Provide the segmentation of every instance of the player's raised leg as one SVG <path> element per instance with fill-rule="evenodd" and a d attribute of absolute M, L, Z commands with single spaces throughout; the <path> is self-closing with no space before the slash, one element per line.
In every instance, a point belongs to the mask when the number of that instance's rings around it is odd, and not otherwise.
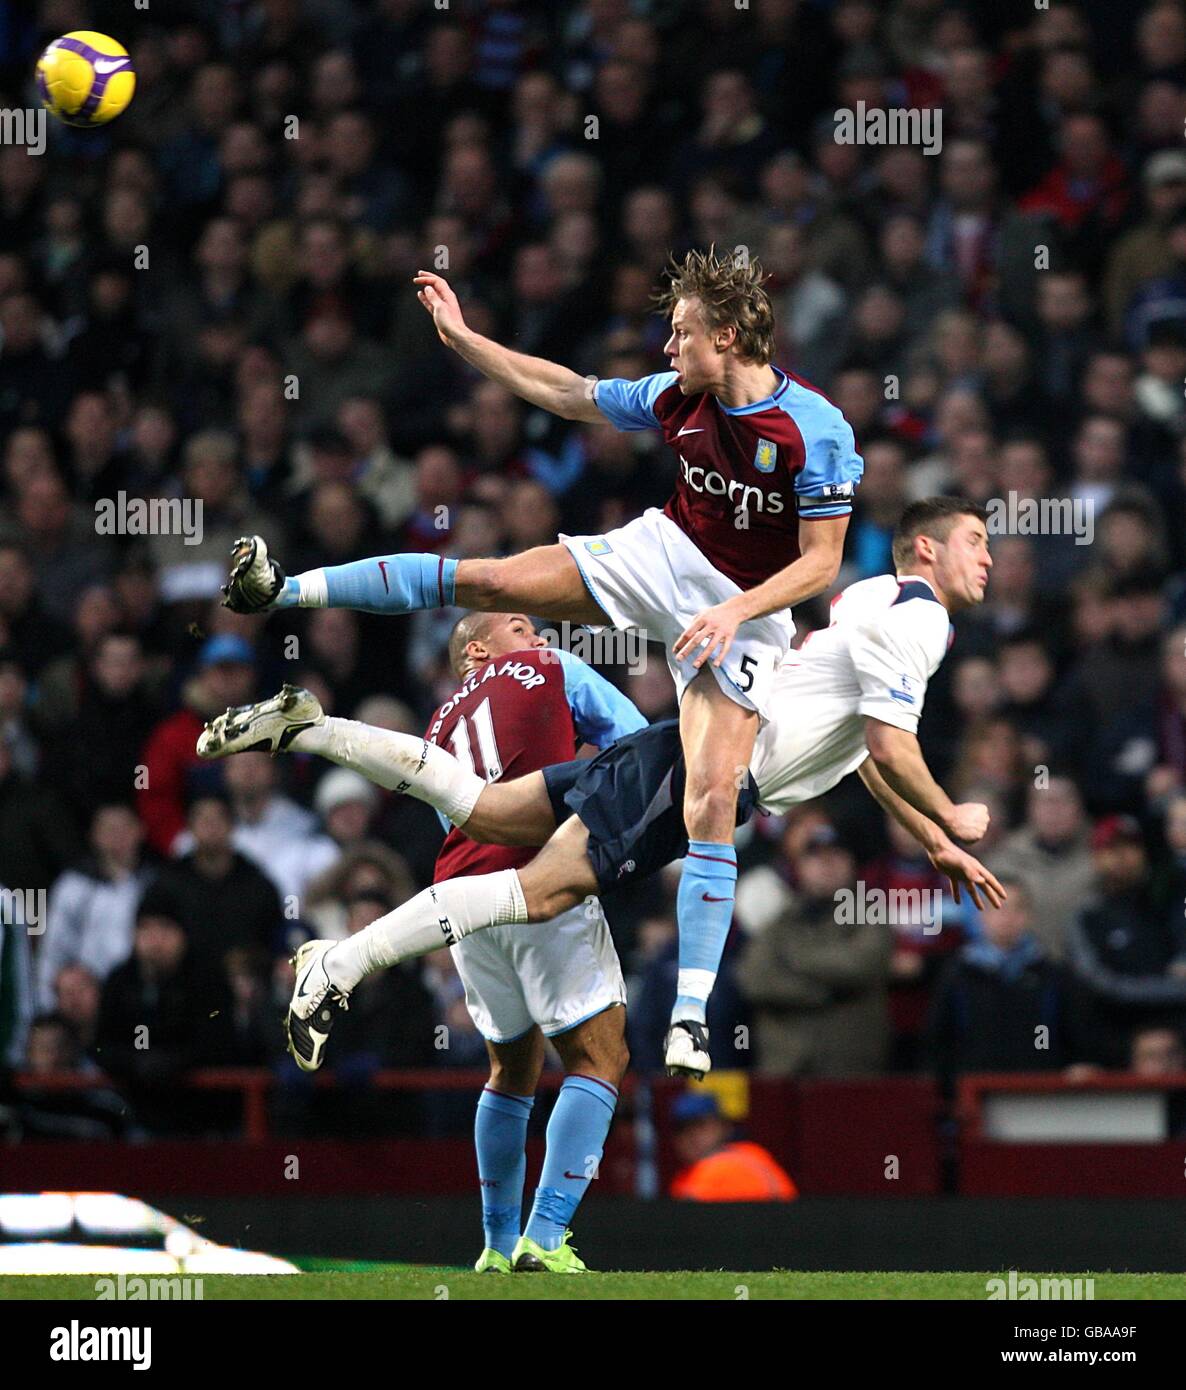
<path fill-rule="evenodd" d="M 492 1074 L 477 1103 L 474 1135 L 482 1202 L 482 1220 L 485 1246 L 474 1268 L 480 1273 L 511 1273 L 511 1259 L 521 1231 L 523 1189 L 526 1175 L 526 1134 L 537 1084 L 544 1063 L 544 1042 L 539 1027 L 532 1026 L 524 1036 L 505 1042 L 487 1042 Z"/>
<path fill-rule="evenodd" d="M 540 772 L 503 783 L 488 783 L 445 750 L 423 738 L 338 717 L 326 716 L 315 696 L 303 688 L 287 685 L 275 696 L 255 704 L 232 708 L 207 723 L 196 745 L 199 756 L 211 760 L 246 751 L 309 752 L 361 773 L 375 784 L 427 802 L 474 840 L 509 845 L 543 846 L 556 828 L 553 810 Z"/>
<path fill-rule="evenodd" d="M 367 975 L 456 942 L 475 931 L 497 925 L 547 922 L 598 891 L 597 878 L 587 852 L 588 831 L 575 816 L 560 828 L 531 863 L 520 870 L 509 869 L 490 874 L 451 879 L 425 889 L 398 908 L 341 942 L 309 942 L 296 954 L 297 971 L 287 1017 L 290 1046 L 299 1065 L 307 1071 L 320 1068 L 336 1012 L 347 1007 L 351 990 Z"/>
<path fill-rule="evenodd" d="M 571 1220 L 591 1183 L 596 1178 L 618 1099 L 618 1090 L 629 1060 L 625 1037 L 625 1008 L 617 1003 L 563 1033 L 551 1037 L 567 1073 L 548 1124 L 545 1159 L 527 1227 L 514 1250 L 512 1264 L 515 1272 L 582 1273 L 586 1268 L 569 1243 Z"/>
<path fill-rule="evenodd" d="M 574 622 L 605 622 L 606 616 L 591 595 L 570 552 L 561 544 L 537 547 L 506 559 L 459 560 L 427 553 L 402 553 L 368 558 L 288 576 L 270 553 L 262 536 L 243 537 L 233 546 L 231 571 L 224 589 L 224 605 L 241 614 L 288 608 L 345 608 L 377 614 L 404 614 L 423 609 L 459 605 L 482 611 L 523 610 L 543 617 Z"/>
<path fill-rule="evenodd" d="M 670 1073 L 703 1076 L 710 1068 L 705 1008 L 715 980 L 731 924 L 737 874 L 736 853 L 733 842 L 738 796 L 753 750 L 759 722 L 757 714 L 726 696 L 714 674 L 706 666 L 687 688 L 680 705 L 680 732 L 687 768 L 683 811 L 689 843 L 677 896 L 679 943 L 677 994 L 665 1043 L 665 1062 Z"/>

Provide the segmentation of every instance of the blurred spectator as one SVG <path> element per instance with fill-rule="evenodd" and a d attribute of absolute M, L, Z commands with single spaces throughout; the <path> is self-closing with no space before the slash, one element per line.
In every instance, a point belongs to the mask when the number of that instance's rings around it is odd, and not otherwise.
<path fill-rule="evenodd" d="M 80 659 L 58 662 L 48 669 L 39 690 L 39 713 L 47 744 L 45 775 L 69 794 L 81 814 L 89 814 L 101 804 L 129 799 L 135 789 L 138 760 L 159 708 L 141 641 L 137 636 L 113 630 L 100 632 L 79 652 Z M 111 603 L 115 614 L 119 611 L 107 589 L 91 589 L 80 603 L 75 623 L 79 628 L 86 596 L 94 596 L 99 603 Z M 79 748 L 86 749 L 86 757 L 79 757 Z"/>
<path fill-rule="evenodd" d="M 235 822 L 233 845 L 269 877 L 284 901 L 299 901 L 309 880 L 329 868 L 339 857 L 340 849 L 329 837 L 317 833 L 315 816 L 278 791 L 276 761 L 264 752 L 249 752 L 227 759 L 223 768 Z"/>
<path fill-rule="evenodd" d="M 1000 645 L 999 677 L 1001 701 L 999 708 L 1021 737 L 1023 761 L 1033 766 L 1047 766 L 1064 751 L 1061 716 L 1055 694 L 1057 671 L 1053 655 L 1039 632 L 1021 630 L 1010 635 Z"/>
<path fill-rule="evenodd" d="M 370 840 L 347 848 L 332 866 L 309 883 L 303 905 L 305 917 L 320 938 L 341 939 L 347 935 L 348 902 L 355 896 L 366 891 L 382 894 L 392 902 L 405 901 L 415 893 L 415 885 L 404 859 L 386 844 Z"/>
<path fill-rule="evenodd" d="M 1152 155 L 1141 173 L 1148 215 L 1116 241 L 1108 257 L 1104 291 L 1109 331 L 1115 339 L 1122 335 L 1129 306 L 1140 286 L 1169 272 L 1173 263 L 1166 232 L 1174 215 L 1186 205 L 1186 151 L 1164 150 Z"/>
<path fill-rule="evenodd" d="M 68 628 L 46 611 L 37 594 L 33 569 L 23 551 L 15 545 L 3 544 L 0 548 L 0 648 L 9 648 L 21 663 L 27 676 L 34 677 L 54 658 L 69 650 L 71 644 Z"/>
<path fill-rule="evenodd" d="M 182 686 L 181 706 L 156 725 L 149 736 L 142 753 L 144 778 L 137 786 L 137 805 L 151 848 L 162 854 L 170 854 L 185 822 L 187 797 L 195 787 L 214 785 L 215 770 L 201 763 L 196 752 L 196 741 L 206 721 L 230 707 L 246 703 L 251 699 L 255 682 L 254 649 L 242 638 L 228 633 L 208 638 L 200 650 L 196 673 Z"/>
<path fill-rule="evenodd" d="M 1003 840 L 989 862 L 994 873 L 1025 884 L 1029 901 L 1028 927 L 1048 958 L 1059 963 L 1067 955 L 1069 926 L 1093 888 L 1095 868 L 1089 846 L 1089 832 L 1080 792 L 1070 777 L 1054 774 L 1028 790 L 1025 822 Z"/>
<path fill-rule="evenodd" d="M 465 990 L 450 953 L 444 950 L 431 953 L 423 958 L 423 984 L 431 996 L 435 1035 L 438 1040 L 437 1064 L 459 1068 L 481 1067 L 488 1058 L 486 1044 L 465 1004 Z"/>
<path fill-rule="evenodd" d="M 1152 892 L 1147 855 L 1139 823 L 1129 816 L 1109 816 L 1097 823 L 1091 838 L 1096 890 L 1071 925 L 1068 941 L 1070 962 L 1090 1004 L 1092 1059 L 1106 1065 L 1123 1065 L 1130 1031 L 1153 1013 L 1174 1018 L 1180 1027 L 1186 1020 L 1186 940 L 1179 903 L 1170 913 L 1159 909 Z"/>
<path fill-rule="evenodd" d="M 0 651 L 0 741 L 7 746 L 12 767 L 21 778 L 31 780 L 37 772 L 40 759 L 40 749 L 29 718 L 29 689 L 21 665 L 9 654 Z"/>
<path fill-rule="evenodd" d="M 862 579 L 889 572 L 893 569 L 891 543 L 893 530 L 907 503 L 905 484 L 908 455 L 904 442 L 894 438 L 874 436 L 863 440 L 862 449 L 865 466 L 857 509 L 851 527 L 850 552 L 854 569 L 854 579 Z"/>
<path fill-rule="evenodd" d="M 775 1076 L 838 1076 L 880 1071 L 886 1064 L 889 1045 L 888 986 L 892 941 L 883 917 L 856 910 L 855 867 L 851 853 L 828 826 L 810 833 L 797 862 L 800 892 L 794 906 L 775 919 L 747 944 L 737 968 L 737 985 L 754 1010 L 757 1070 Z M 844 911 L 842 894 L 847 894 L 853 910 Z"/>
<path fill-rule="evenodd" d="M 106 1086 L 97 1083 L 84 1089 L 61 1090 L 37 1087 L 36 1078 L 74 1074 L 82 1077 L 98 1069 L 85 1056 L 80 1038 L 70 1021 L 59 1013 L 47 1012 L 36 1015 L 30 1026 L 22 1071 L 35 1084 L 20 1091 L 16 1110 L 21 1136 L 32 1139 L 109 1140 L 124 1137 L 131 1118 L 127 1102 Z"/>
<path fill-rule="evenodd" d="M 358 773 L 345 768 L 337 768 L 323 775 L 314 794 L 314 807 L 324 824 L 326 836 L 319 839 L 324 847 L 319 867 L 324 868 L 331 854 L 335 857 L 342 852 L 366 842 L 379 805 L 379 792 L 375 785 Z"/>
<path fill-rule="evenodd" d="M 54 981 L 54 1010 L 64 1017 L 77 1034 L 84 1049 L 89 1052 L 93 1045 L 97 1031 L 101 996 L 101 983 L 83 965 L 74 964 L 64 966 L 57 974 Z"/>
<path fill-rule="evenodd" d="M 919 1040 L 924 1030 L 930 996 L 943 961 L 974 931 L 968 930 L 968 903 L 955 904 L 944 876 L 933 868 L 921 846 L 891 817 L 884 818 L 889 847 L 886 852 L 862 867 L 858 876 L 866 890 L 881 893 L 894 910 L 889 914 L 893 946 L 890 961 L 890 1012 L 893 1037 L 893 1064 L 895 1070 L 913 1070 L 921 1061 L 917 1054 Z"/>
<path fill-rule="evenodd" d="M 1128 1070 L 1141 1078 L 1180 1077 L 1186 1074 L 1186 1044 L 1180 1027 L 1153 1023 L 1136 1029 L 1130 1040 Z M 1178 1139 L 1186 1135 L 1186 1092 L 1179 1088 L 1168 1093 L 1166 1098 L 1168 1138 Z"/>
<path fill-rule="evenodd" d="M 928 1029 L 928 1046 L 933 1067 L 945 1095 L 953 1095 L 956 1079 L 963 1073 L 1057 1070 L 1084 1059 L 1084 1027 L 1076 1012 L 1075 997 L 1064 970 L 1048 958 L 1031 931 L 1031 896 L 1022 882 L 1000 880 L 1009 897 L 1000 908 L 983 914 L 983 937 L 964 945 L 945 967 L 937 986 Z"/>
<path fill-rule="evenodd" d="M 1148 1077 L 1167 1075 L 1181 1075 L 1186 1073 L 1186 1046 L 1181 1033 L 1177 1028 L 1153 1025 L 1136 1030 L 1131 1037 L 1128 1069 L 1136 1075 Z"/>
<path fill-rule="evenodd" d="M 193 1066 L 226 1064 L 232 1057 L 231 997 L 222 971 L 211 969 L 191 947 L 189 936 L 166 900 L 150 890 L 137 913 L 132 956 L 109 976 L 103 989 L 94 1055 L 97 1062 L 122 1087 L 142 1123 L 153 1133 L 201 1133 L 220 1108 L 178 1088 L 177 1083 Z"/>
<path fill-rule="evenodd" d="M 80 836 L 70 806 L 52 786 L 37 783 L 18 774 L 7 742 L 0 738 L 0 882 L 25 890 L 47 890 L 58 874 L 74 861 L 80 849 Z"/>
<path fill-rule="evenodd" d="M 284 1055 L 285 1037 L 281 1013 L 271 995 L 273 962 L 264 951 L 256 947 L 235 947 L 228 951 L 225 960 L 226 975 L 233 1004 L 231 1018 L 233 1032 L 232 1055 L 236 1064 L 256 1066 L 274 1063 Z"/>
<path fill-rule="evenodd" d="M 205 965 L 222 969 L 228 950 L 255 947 L 270 955 L 275 949 L 283 918 L 281 903 L 275 887 L 260 869 L 233 846 L 234 821 L 228 801 L 221 795 L 203 793 L 194 798 L 187 818 L 193 849 L 161 871 L 150 891 L 183 926 L 188 936 L 192 955 Z"/>
<path fill-rule="evenodd" d="M 57 983 L 64 968 L 78 965 L 100 983 L 131 954 L 136 908 L 153 871 L 144 862 L 142 826 L 130 806 L 116 803 L 99 808 L 90 825 L 90 855 L 77 866 L 59 875 L 49 895 L 46 926 L 37 957 L 37 992 L 40 1009 L 51 1010 L 57 1005 Z"/>
<path fill-rule="evenodd" d="M 704 1202 L 727 1201 L 793 1201 L 799 1194 L 794 1182 L 767 1150 L 752 1142 L 735 1139 L 733 1125 L 721 1115 L 715 1095 L 688 1091 L 677 1098 L 671 1112 L 676 1128 L 676 1150 L 682 1166 L 671 1183 L 670 1194 L 675 1199 Z"/>

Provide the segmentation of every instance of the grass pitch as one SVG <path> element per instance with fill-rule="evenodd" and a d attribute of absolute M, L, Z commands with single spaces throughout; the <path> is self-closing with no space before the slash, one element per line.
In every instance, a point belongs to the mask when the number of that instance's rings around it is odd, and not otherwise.
<path fill-rule="evenodd" d="M 981 1273 L 731 1271 L 593 1273 L 581 1276 L 519 1275 L 478 1275 L 464 1269 L 404 1264 L 364 1264 L 308 1260 L 304 1274 L 293 1276 L 202 1275 L 202 1296 L 209 1300 L 633 1301 L 842 1300 L 949 1300 L 986 1301 L 986 1281 L 1001 1274 Z M 1095 1299 L 1178 1300 L 1186 1298 L 1186 1275 L 1106 1273 L 1072 1275 L 1065 1273 L 1046 1277 L 1095 1279 Z M 27 1299 L 95 1300 L 94 1276 L 50 1276 L 0 1277 L 0 1301 Z"/>

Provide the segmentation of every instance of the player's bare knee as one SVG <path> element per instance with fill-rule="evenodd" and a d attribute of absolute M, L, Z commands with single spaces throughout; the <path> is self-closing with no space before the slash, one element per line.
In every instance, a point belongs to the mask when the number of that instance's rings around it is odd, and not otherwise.
<path fill-rule="evenodd" d="M 601 1068 L 600 1075 L 616 1087 L 620 1086 L 628 1068 L 630 1057 L 629 1050 L 624 1037 L 611 1040 L 604 1049 L 600 1064 Z"/>
<path fill-rule="evenodd" d="M 703 785 L 697 788 L 689 787 L 685 795 L 684 806 L 684 819 L 690 838 L 702 840 L 731 839 L 736 820 L 737 790 L 731 782 L 723 786 Z"/>
<path fill-rule="evenodd" d="M 553 1039 L 567 1073 L 597 1077 L 618 1088 L 627 1070 L 630 1058 L 625 1038 L 625 1007 L 614 1004 L 572 1030 Z"/>
<path fill-rule="evenodd" d="M 520 1096 L 533 1094 L 536 1086 L 535 1069 L 517 1061 L 505 1061 L 501 1059 L 492 1059 L 489 1085 L 491 1089 L 499 1093 Z"/>

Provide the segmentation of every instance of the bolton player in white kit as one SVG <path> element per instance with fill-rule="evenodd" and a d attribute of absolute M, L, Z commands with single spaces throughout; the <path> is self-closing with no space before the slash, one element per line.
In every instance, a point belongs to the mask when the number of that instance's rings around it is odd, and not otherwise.
<path fill-rule="evenodd" d="M 692 252 L 673 272 L 662 305 L 671 312 L 670 371 L 635 381 L 588 381 L 558 364 L 518 354 L 470 330 L 448 282 L 427 271 L 416 276 L 421 301 L 434 320 L 440 338 L 481 372 L 533 404 L 564 418 L 660 432 L 680 460 L 670 503 L 604 535 L 573 536 L 504 560 L 452 560 L 433 555 L 390 555 L 286 578 L 258 536 L 237 543 L 226 603 L 240 613 L 287 606 L 343 606 L 390 614 L 454 603 L 478 610 L 517 610 L 580 623 L 640 628 L 665 645 L 680 697 L 679 734 L 687 771 L 680 790 L 689 841 L 677 901 L 680 947 L 678 991 L 665 1051 L 669 1068 L 701 1075 L 709 1066 L 704 1010 L 730 926 L 736 869 L 733 833 L 738 803 L 735 773 L 748 764 L 761 721 L 769 718 L 776 670 L 793 637 L 792 607 L 828 588 L 839 569 L 852 500 L 863 466 L 842 413 L 815 389 L 773 366 L 774 316 L 759 267 Z"/>
<path fill-rule="evenodd" d="M 757 805 L 779 812 L 818 796 L 855 770 L 878 801 L 924 846 L 933 865 L 950 877 L 957 900 L 963 883 L 978 906 L 998 906 L 1005 894 L 996 879 L 955 841 L 975 842 L 988 830 L 988 809 L 977 803 L 954 805 L 927 768 L 916 736 L 927 685 L 950 646 L 950 615 L 982 602 L 991 564 L 984 512 L 960 500 L 939 498 L 914 503 L 904 513 L 893 542 L 898 573 L 856 583 L 836 599 L 829 628 L 811 635 L 780 669 L 775 685 L 773 716 L 759 735 L 738 815 L 748 815 Z M 451 881 L 434 898 L 424 892 L 321 957 L 307 977 L 304 997 L 295 991 L 289 1012 L 309 1021 L 318 1007 L 339 1005 L 364 975 L 432 949 L 439 943 L 442 918 L 459 938 L 494 924 L 544 922 L 602 888 L 643 876 L 686 852 L 688 842 L 678 795 L 683 759 L 672 720 L 626 737 L 586 764 L 568 763 L 488 787 L 440 749 L 425 757 L 417 739 L 377 730 L 366 760 L 347 764 L 389 786 L 396 778 L 478 839 L 547 845 L 523 870 Z M 237 751 L 262 737 L 277 747 L 291 725 L 271 700 L 246 711 L 246 731 L 221 741 L 219 753 Z"/>

